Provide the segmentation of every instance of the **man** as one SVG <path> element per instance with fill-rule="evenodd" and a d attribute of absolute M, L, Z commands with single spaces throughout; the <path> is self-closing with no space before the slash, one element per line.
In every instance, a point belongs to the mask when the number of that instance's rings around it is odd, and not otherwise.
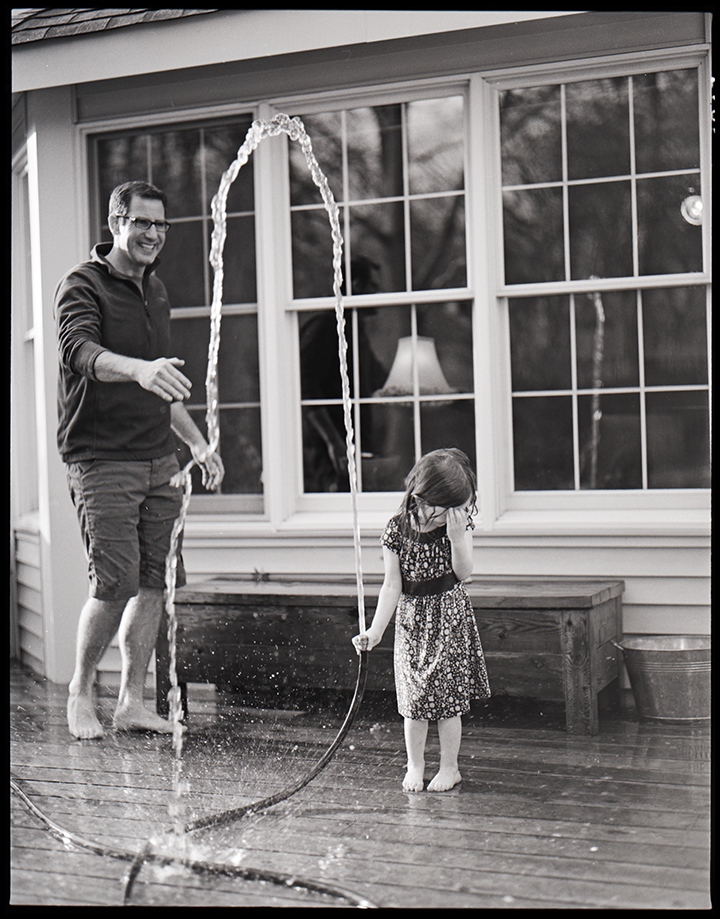
<path fill-rule="evenodd" d="M 145 678 L 164 609 L 165 566 L 173 526 L 181 507 L 182 489 L 170 481 L 179 470 L 173 431 L 188 444 L 208 489 L 217 490 L 224 475 L 222 460 L 209 446 L 182 403 L 190 396 L 191 383 L 180 369 L 185 361 L 169 356 L 170 310 L 166 289 L 154 273 L 168 230 L 165 193 L 145 182 L 130 182 L 116 187 L 109 200 L 109 225 L 113 241 L 95 246 L 89 260 L 75 267 L 60 281 L 54 301 L 59 353 L 58 410 L 58 447 L 67 469 L 70 492 L 77 511 L 88 560 L 89 592 L 78 625 L 75 671 L 69 686 L 67 714 L 70 733 L 83 739 L 103 737 L 104 730 L 94 710 L 93 691 L 97 668 L 114 635 L 118 633 L 122 662 L 121 682 L 113 723 L 119 730 L 143 730 L 170 733 L 173 725 L 143 705 Z M 181 558 L 177 561 L 177 586 L 186 583 Z"/>

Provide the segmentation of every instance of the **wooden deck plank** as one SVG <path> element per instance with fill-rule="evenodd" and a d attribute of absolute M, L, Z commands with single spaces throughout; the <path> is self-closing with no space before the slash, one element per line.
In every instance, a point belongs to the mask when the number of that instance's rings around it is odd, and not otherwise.
<path fill-rule="evenodd" d="M 602 908 L 709 909 L 709 789 L 710 743 L 708 727 L 640 724 L 628 717 L 602 718 L 598 736 L 571 735 L 533 720 L 500 722 L 475 711 L 467 720 L 461 755 L 462 785 L 445 795 L 406 794 L 400 789 L 405 757 L 401 722 L 392 710 L 367 701 L 332 763 L 301 791 L 262 814 L 189 835 L 189 848 L 218 862 L 236 861 L 262 870 L 296 874 L 341 886 L 384 907 L 465 908 Z M 17 674 L 11 681 L 11 764 L 21 786 L 35 804 L 60 825 L 109 849 L 137 853 L 147 840 L 170 832 L 173 759 L 170 738 L 110 733 L 101 741 L 77 742 L 66 733 L 63 689 Z M 182 765 L 191 790 L 182 803 L 187 815 L 218 814 L 274 792 L 301 777 L 332 741 L 343 716 L 344 695 L 329 701 L 326 711 L 245 709 L 229 696 L 208 694 L 191 720 Z M 11 903 L 18 905 L 120 905 L 127 862 L 64 846 L 12 795 Z M 181 873 L 168 876 L 146 864 L 135 882 L 133 905 L 335 907 L 344 903 L 270 885 Z M 438 755 L 437 738 L 430 735 L 427 776 Z M 110 719 L 114 700 L 100 698 L 104 721 Z"/>

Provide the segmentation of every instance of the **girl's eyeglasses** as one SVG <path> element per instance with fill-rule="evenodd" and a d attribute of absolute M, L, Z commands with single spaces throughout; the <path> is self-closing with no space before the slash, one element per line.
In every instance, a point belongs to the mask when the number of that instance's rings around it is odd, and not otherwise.
<path fill-rule="evenodd" d="M 171 225 L 168 221 L 163 220 L 155 221 L 142 217 L 133 217 L 126 215 L 115 214 L 114 216 L 131 222 L 136 229 L 140 231 L 147 231 L 154 225 L 159 233 L 167 233 Z"/>

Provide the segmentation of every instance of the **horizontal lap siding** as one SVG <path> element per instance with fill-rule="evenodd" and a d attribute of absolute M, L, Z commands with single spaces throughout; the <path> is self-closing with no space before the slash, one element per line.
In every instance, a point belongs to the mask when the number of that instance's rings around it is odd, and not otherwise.
<path fill-rule="evenodd" d="M 475 576 L 603 578 L 624 580 L 625 588 L 623 599 L 623 634 L 710 634 L 710 581 L 709 548 L 695 545 L 690 547 L 649 546 L 607 545 L 585 547 L 529 544 L 506 546 L 499 539 L 489 543 L 475 536 Z M 355 575 L 355 558 L 352 543 L 348 538 L 319 537 L 311 541 L 293 537 L 292 541 L 262 539 L 232 540 L 233 546 L 219 547 L 210 537 L 199 539 L 193 534 L 191 519 L 187 527 L 183 556 L 190 583 L 215 577 L 247 575 L 290 576 L 353 579 Z M 364 579 L 377 582 L 382 576 L 382 557 L 378 535 L 363 534 L 361 563 Z M 102 684 L 113 686 L 119 682 L 120 655 L 114 643 L 102 663 L 99 677 Z M 367 620 L 371 621 L 374 605 L 370 601 L 366 604 Z"/>
<path fill-rule="evenodd" d="M 17 618 L 17 634 L 18 651 L 21 662 L 36 672 L 43 673 L 45 664 L 43 614 L 40 567 L 40 551 L 39 534 L 24 530 L 15 532 L 14 547 L 15 607 L 14 614 Z"/>
<path fill-rule="evenodd" d="M 710 555 L 708 546 L 628 545 L 625 539 L 591 546 L 545 545 L 527 540 L 521 545 L 508 545 L 497 539 L 490 542 L 475 536 L 475 576 L 602 578 L 619 579 L 625 582 L 623 601 L 623 629 L 625 634 L 710 634 Z M 219 548 L 210 540 L 194 540 L 190 521 L 185 544 L 184 559 L 190 581 L 230 575 L 293 575 L 354 578 L 355 560 L 352 544 L 345 538 L 315 540 L 315 544 L 302 546 L 299 539 L 289 546 L 280 539 L 274 546 L 266 541 L 237 539 L 233 548 Z M 364 577 L 376 579 L 382 576 L 382 556 L 378 537 L 363 534 L 361 560 Z"/>

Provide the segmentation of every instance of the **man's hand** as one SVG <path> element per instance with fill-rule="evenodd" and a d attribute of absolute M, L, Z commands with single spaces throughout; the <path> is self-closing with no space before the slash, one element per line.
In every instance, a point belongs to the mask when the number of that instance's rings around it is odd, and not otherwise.
<path fill-rule="evenodd" d="M 188 399 L 191 393 L 191 382 L 178 368 L 184 365 L 184 360 L 175 357 L 169 358 L 162 357 L 152 361 L 138 361 L 136 380 L 142 388 L 159 396 L 167 402 L 182 402 Z"/>
<path fill-rule="evenodd" d="M 201 471 L 203 486 L 210 491 L 216 491 L 220 486 L 224 477 L 224 467 L 220 455 L 216 452 L 208 453 L 209 447 L 197 448 L 191 446 L 191 451 L 194 459 Z"/>

